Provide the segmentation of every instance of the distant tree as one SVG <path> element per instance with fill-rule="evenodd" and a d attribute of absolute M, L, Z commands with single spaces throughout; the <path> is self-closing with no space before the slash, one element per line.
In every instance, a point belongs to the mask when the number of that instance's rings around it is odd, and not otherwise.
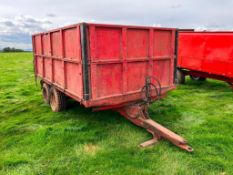
<path fill-rule="evenodd" d="M 24 52 L 24 50 L 15 48 L 14 47 L 10 48 L 12 47 L 5 47 L 5 49 L 4 47 L 2 51 L 5 52 Z"/>
<path fill-rule="evenodd" d="M 5 52 L 10 52 L 11 48 L 9 47 L 5 47 L 5 49 L 4 47 L 2 51 Z"/>

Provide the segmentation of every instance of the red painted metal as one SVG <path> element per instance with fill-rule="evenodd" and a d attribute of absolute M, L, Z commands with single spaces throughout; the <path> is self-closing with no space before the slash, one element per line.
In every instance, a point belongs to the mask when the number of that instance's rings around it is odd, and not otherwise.
<path fill-rule="evenodd" d="M 90 75 L 90 100 L 83 100 L 83 79 L 81 42 L 80 24 L 77 24 L 43 33 L 33 35 L 35 66 L 36 76 L 41 78 L 48 83 L 54 85 L 68 95 L 74 97 L 87 107 L 109 106 L 122 104 L 141 100 L 141 89 L 145 83 L 145 76 L 150 75 L 157 77 L 160 81 L 162 85 L 162 94 L 174 88 L 173 80 L 175 29 L 151 27 L 115 25 L 95 24 L 88 24 L 88 58 Z"/>
<path fill-rule="evenodd" d="M 144 99 L 145 95 L 149 95 L 151 100 L 154 101 L 165 96 L 167 92 L 175 88 L 174 83 L 174 65 L 175 39 L 176 29 L 166 28 L 135 26 L 113 25 L 103 24 L 81 23 L 43 33 L 33 35 L 34 64 L 36 77 L 39 77 L 42 81 L 55 87 L 65 94 L 78 101 L 86 107 L 92 107 L 97 110 L 115 109 L 128 119 L 130 119 L 131 113 L 127 111 L 141 103 Z M 172 134 L 174 137 L 169 137 L 171 131 L 165 130 L 163 127 L 148 120 L 145 121 L 141 115 L 143 124 L 138 126 L 153 128 L 147 130 L 153 132 L 152 135 L 166 138 L 176 145 L 180 147 L 185 144 L 183 139 L 181 144 L 179 138 Z M 155 89 L 151 89 L 155 84 L 160 85 L 161 92 L 156 91 L 157 87 Z M 155 136 L 153 140 L 143 145 L 148 145 L 155 142 Z M 142 92 L 144 86 L 147 93 Z M 150 84 L 145 86 L 147 80 Z M 145 103 L 137 112 L 145 106 Z M 134 123 L 134 120 L 130 120 Z"/>
<path fill-rule="evenodd" d="M 207 32 L 181 31 L 179 32 L 178 47 L 178 67 L 184 69 L 189 70 L 185 73 L 192 75 L 204 77 L 217 79 L 233 83 L 233 32 Z"/>

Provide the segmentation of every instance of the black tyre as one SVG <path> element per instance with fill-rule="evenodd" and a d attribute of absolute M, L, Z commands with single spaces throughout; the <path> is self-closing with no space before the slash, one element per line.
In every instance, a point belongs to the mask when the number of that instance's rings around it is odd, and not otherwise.
<path fill-rule="evenodd" d="M 50 86 L 46 83 L 43 83 L 42 86 L 42 93 L 43 99 L 45 103 L 49 103 L 50 90 Z"/>
<path fill-rule="evenodd" d="M 233 90 L 233 83 L 231 82 L 227 82 L 231 87 Z"/>
<path fill-rule="evenodd" d="M 194 81 L 205 81 L 207 79 L 204 77 L 194 76 L 190 75 L 190 78 Z"/>
<path fill-rule="evenodd" d="M 55 88 L 51 88 L 50 93 L 50 104 L 52 111 L 57 112 L 61 111 L 66 109 L 67 103 L 67 99 L 64 93 L 63 93 Z"/>
<path fill-rule="evenodd" d="M 185 74 L 182 70 L 178 69 L 176 71 L 176 83 L 179 84 L 184 84 L 185 82 Z"/>

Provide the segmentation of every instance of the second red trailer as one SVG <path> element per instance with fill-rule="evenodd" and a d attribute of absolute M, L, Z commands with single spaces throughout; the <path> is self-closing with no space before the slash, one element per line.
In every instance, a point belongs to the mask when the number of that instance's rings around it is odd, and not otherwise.
<path fill-rule="evenodd" d="M 185 75 L 190 75 L 193 80 L 203 80 L 206 78 L 211 78 L 225 81 L 233 86 L 233 32 L 211 32 L 203 31 L 205 32 L 185 31 L 179 31 L 178 40 L 178 52 L 177 50 L 178 55 L 177 66 L 178 67 L 177 74 L 177 79 L 179 83 L 184 83 L 184 79 Z"/>

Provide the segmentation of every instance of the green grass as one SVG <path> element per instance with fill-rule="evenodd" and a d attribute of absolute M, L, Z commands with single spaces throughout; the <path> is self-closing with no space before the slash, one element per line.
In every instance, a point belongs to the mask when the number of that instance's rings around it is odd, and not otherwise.
<path fill-rule="evenodd" d="M 57 114 L 50 111 L 49 106 L 43 103 L 39 85 L 35 86 L 32 64 L 32 53 L 0 53 L 0 174 L 23 174 L 88 174 L 107 175 L 111 174 L 156 175 L 160 174 L 169 175 L 215 174 L 222 175 L 233 174 L 233 92 L 226 83 L 212 80 L 206 82 L 198 83 L 188 80 L 186 84 L 169 93 L 166 98 L 152 105 L 149 112 L 153 119 L 186 138 L 195 151 L 191 154 L 183 151 L 166 141 L 161 141 L 155 146 L 143 150 L 136 145 L 152 137 L 146 131 L 133 125 L 117 113 L 112 111 L 93 112 L 89 109 L 83 108 L 76 102 L 70 101 L 68 110 Z"/>

